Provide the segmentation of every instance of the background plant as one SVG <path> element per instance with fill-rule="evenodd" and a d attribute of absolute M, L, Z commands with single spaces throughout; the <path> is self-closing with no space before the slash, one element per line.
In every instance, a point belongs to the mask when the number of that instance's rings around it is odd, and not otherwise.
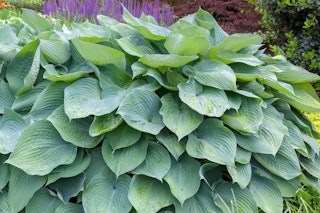
<path fill-rule="evenodd" d="M 269 43 L 271 44 L 270 49 L 275 53 L 284 55 L 293 63 L 303 67 L 313 72 L 320 73 L 320 40 L 319 36 L 320 26 L 320 2 L 317 0 L 307 0 L 309 1 L 301 0 L 294 1 L 280 0 L 254 0 L 253 3 L 256 3 L 258 11 L 264 15 L 260 22 L 266 29 L 265 35 Z"/>
<path fill-rule="evenodd" d="M 114 0 L 57 0 L 44 0 L 43 14 L 52 15 L 56 17 L 62 17 L 67 20 L 74 20 L 76 21 L 88 19 L 91 20 L 96 20 L 97 15 L 100 14 L 115 18 L 117 20 L 122 21 L 122 16 L 123 10 L 121 4 L 125 6 L 135 17 L 140 17 L 143 13 L 147 15 L 152 15 L 158 23 L 163 24 L 168 26 L 174 22 L 174 10 L 167 4 L 164 5 L 160 3 L 160 0 L 153 1 L 149 1 L 127 0 L 120 1 Z"/>
<path fill-rule="evenodd" d="M 320 77 L 288 62 L 283 57 L 266 55 L 260 50 L 262 38 L 251 34 L 226 34 L 210 14 L 202 10 L 181 19 L 169 27 L 160 26 L 153 17 L 144 15 L 137 19 L 124 8 L 123 23 L 103 15 L 97 16 L 100 26 L 89 22 L 75 23 L 67 26 L 53 20 L 46 19 L 30 10 L 24 9 L 20 17 L 12 17 L 1 22 L 0 57 L 0 154 L 0 212 L 205 212 L 283 212 L 285 198 L 294 198 L 302 185 L 319 192 L 320 165 L 318 144 L 316 139 L 320 137 L 314 126 L 302 112 L 320 112 L 320 103 L 310 82 L 317 81 Z"/>

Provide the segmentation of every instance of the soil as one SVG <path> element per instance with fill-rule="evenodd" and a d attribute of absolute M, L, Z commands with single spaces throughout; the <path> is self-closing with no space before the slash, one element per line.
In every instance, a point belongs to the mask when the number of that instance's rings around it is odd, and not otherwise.
<path fill-rule="evenodd" d="M 166 2 L 174 7 L 175 15 L 178 17 L 182 17 L 188 14 L 191 14 L 197 11 L 200 7 L 205 10 L 213 14 L 213 15 L 221 26 L 226 32 L 230 34 L 237 33 L 250 33 L 255 32 L 261 29 L 261 25 L 257 22 L 262 18 L 260 14 L 254 10 L 255 6 L 250 4 L 244 0 L 187 0 L 165 0 L 162 2 Z"/>

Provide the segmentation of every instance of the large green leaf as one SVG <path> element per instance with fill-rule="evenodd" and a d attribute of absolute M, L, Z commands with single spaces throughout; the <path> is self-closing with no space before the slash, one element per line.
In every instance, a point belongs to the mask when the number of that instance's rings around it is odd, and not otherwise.
<path fill-rule="evenodd" d="M 300 165 L 299 164 L 299 160 L 295 151 L 292 147 L 289 142 L 285 141 L 284 140 L 279 150 L 275 156 L 268 154 L 258 154 L 254 153 L 253 155 L 256 160 L 264 167 L 274 174 L 283 178 L 287 180 L 290 180 L 300 175 L 301 173 Z"/>
<path fill-rule="evenodd" d="M 71 83 L 83 77 L 88 76 L 88 74 L 94 72 L 95 68 L 90 62 L 84 62 L 68 70 L 66 66 L 62 66 L 50 64 L 45 65 L 44 67 L 46 71 L 44 73 L 43 78 L 47 79 L 54 82 L 59 81 L 63 81 L 69 83 Z"/>
<path fill-rule="evenodd" d="M 239 63 L 248 64 L 246 65 L 255 66 L 263 65 L 264 63 L 264 62 L 258 59 L 258 58 L 251 54 L 245 53 L 237 53 L 230 51 L 224 50 L 220 50 L 222 51 L 218 51 L 211 59 L 215 59 L 220 61 L 226 64 Z"/>
<path fill-rule="evenodd" d="M 275 182 L 270 179 L 256 175 L 253 175 L 249 186 L 249 189 L 252 194 L 257 206 L 267 213 L 279 213 L 283 212 L 283 201 L 280 190 L 275 183 Z"/>
<path fill-rule="evenodd" d="M 224 113 L 221 118 L 222 118 L 223 122 L 232 128 L 240 132 L 245 134 L 249 134 L 251 133 L 253 134 L 258 132 L 261 125 L 263 121 L 263 112 L 260 105 L 259 104 L 255 99 L 242 96 L 242 102 L 240 107 L 238 111 L 232 109 Z"/>
<path fill-rule="evenodd" d="M 23 8 L 22 11 L 21 17 L 23 21 L 33 28 L 39 33 L 46 31 L 49 31 L 52 27 L 52 26 L 48 20 L 41 16 L 37 14 L 34 10 L 28 9 Z"/>
<path fill-rule="evenodd" d="M 235 158 L 236 154 L 236 139 L 232 131 L 225 127 L 221 121 L 217 119 L 213 118 L 208 118 L 203 121 L 198 128 L 193 133 L 189 134 L 187 143 L 186 148 L 188 154 L 193 157 L 197 158 L 204 159 L 224 165 L 234 165 Z"/>
<path fill-rule="evenodd" d="M 209 30 L 213 29 L 218 26 L 216 26 L 214 17 L 208 12 L 200 8 L 199 8 L 195 15 L 195 19 L 201 27 L 203 27 Z M 217 30 L 219 29 L 214 29 Z"/>
<path fill-rule="evenodd" d="M 66 87 L 64 91 L 64 104 L 65 112 L 69 118 L 69 119 L 82 118 L 88 117 L 90 115 L 95 115 L 99 116 L 110 113 L 115 110 L 118 106 L 117 101 L 114 101 L 113 96 L 116 100 L 117 96 L 116 92 L 106 98 L 101 98 L 101 93 L 98 80 L 94 78 L 83 78 Z"/>
<path fill-rule="evenodd" d="M 173 157 L 174 157 L 177 161 L 179 158 L 186 150 L 185 144 L 183 140 L 181 141 L 178 140 L 177 136 L 165 128 L 157 135 L 156 134 L 156 139 L 160 141 L 167 149 Z"/>
<path fill-rule="evenodd" d="M 252 170 L 251 169 L 251 164 L 249 163 L 246 164 L 236 163 L 235 166 L 227 166 L 227 169 L 234 183 L 238 183 L 241 188 L 243 189 L 247 187 L 251 179 Z"/>
<path fill-rule="evenodd" d="M 162 117 L 159 113 L 160 105 L 161 105 L 159 96 L 153 92 L 143 89 L 135 89 L 125 97 L 121 103 L 118 109 L 117 113 L 121 115 L 127 124 L 132 127 L 143 132 L 146 132 L 151 134 L 156 135 L 163 129 L 165 125 L 163 124 Z"/>
<path fill-rule="evenodd" d="M 162 181 L 162 179 L 168 172 L 170 168 L 171 164 L 170 156 L 167 150 L 162 146 L 158 144 L 154 143 L 150 143 L 148 147 L 147 154 L 146 158 L 143 163 L 138 166 L 138 167 L 131 172 L 134 174 L 139 174 L 158 179 L 158 180 Z"/>
<path fill-rule="evenodd" d="M 26 206 L 29 201 L 33 196 L 35 192 L 39 190 L 44 184 L 46 180 L 46 177 L 36 176 L 32 176 L 28 175 L 19 169 L 14 167 L 12 167 L 10 173 L 9 187 L 8 196 L 8 203 L 10 207 L 13 212 L 19 212 Z"/>
<path fill-rule="evenodd" d="M 10 88 L 14 94 L 21 94 L 31 89 L 36 80 L 40 67 L 40 59 L 39 40 L 35 40 L 30 42 L 23 47 L 20 51 L 12 60 L 9 66 L 6 74 L 6 78 L 9 84 Z"/>
<path fill-rule="evenodd" d="M 130 184 L 128 195 L 129 200 L 132 205 L 138 212 L 145 213 L 154 213 L 164 207 L 169 206 L 174 202 L 174 198 L 170 192 L 168 185 L 164 182 L 163 184 L 158 180 L 148 177 L 141 175 L 134 175 Z"/>
<path fill-rule="evenodd" d="M 91 125 L 90 124 L 89 132 L 90 136 L 94 137 L 113 130 L 119 126 L 122 122 L 123 121 L 122 117 L 114 112 L 108 114 L 100 116 L 95 116 L 93 121 Z"/>
<path fill-rule="evenodd" d="M 181 67 L 199 58 L 197 55 L 183 56 L 175 54 L 145 54 L 147 55 L 143 55 L 139 60 L 139 62 L 154 68 L 169 67 L 175 68 L 176 67 Z"/>
<path fill-rule="evenodd" d="M 152 54 L 156 52 L 148 40 L 135 29 L 129 25 L 121 23 L 112 26 L 109 28 L 122 36 L 121 38 L 116 40 L 117 42 L 124 51 L 131 55 L 140 57 L 145 54 Z"/>
<path fill-rule="evenodd" d="M 67 178 L 72 177 L 78 175 L 86 170 L 89 165 L 91 161 L 91 155 L 86 152 L 82 149 L 79 149 L 77 153 L 76 159 L 70 164 L 68 165 L 61 165 L 52 170 L 52 172 L 48 175 L 48 179 L 46 183 L 46 185 L 48 185 L 52 183 L 61 178 Z"/>
<path fill-rule="evenodd" d="M 0 158 L 0 178 L 1 176 L 0 181 L 0 190 L 1 190 L 6 186 L 8 182 L 10 177 L 9 166 L 9 165 L 5 163 L 5 162 L 9 156 L 7 155 L 2 155 L 1 153 Z M 1 198 L 1 194 L 0 196 Z"/>
<path fill-rule="evenodd" d="M 80 119 L 75 119 L 70 121 L 68 117 L 65 113 L 63 104 L 61 106 L 56 109 L 48 118 L 47 120 L 49 120 L 60 134 L 62 138 L 66 141 L 71 143 L 78 147 L 88 148 L 92 148 L 96 146 L 100 141 L 100 137 L 91 137 L 89 134 L 89 128 L 92 122 L 93 121 L 91 117 L 84 118 Z"/>
<path fill-rule="evenodd" d="M 173 34 L 167 38 L 164 44 L 164 45 L 170 54 L 187 55 L 195 55 L 203 52 L 208 48 L 210 44 L 209 41 L 208 36 L 201 34 L 197 34 L 197 33 L 193 31 L 194 32 L 193 36 L 187 36 L 183 34 Z M 191 30 L 193 29 L 188 29 Z M 193 45 L 196 44 L 198 45 Z"/>
<path fill-rule="evenodd" d="M 214 199 L 216 205 L 220 207 L 224 213 L 231 213 L 236 212 L 238 213 L 243 212 L 250 213 L 254 213 L 258 212 L 258 209 L 255 201 L 253 196 L 247 188 L 243 189 L 242 189 L 236 184 L 229 183 L 229 182 L 222 181 L 216 186 L 215 190 Z"/>
<path fill-rule="evenodd" d="M 84 210 L 82 204 L 69 203 L 63 204 L 65 203 L 61 204 L 60 204 L 56 210 L 55 213 L 70 213 L 74 212 L 75 213 L 75 212 L 80 213 L 84 213 Z"/>
<path fill-rule="evenodd" d="M 132 79 L 130 75 L 125 71 L 119 68 L 112 64 L 102 66 L 98 66 L 99 70 L 97 73 L 97 71 L 95 72 L 99 80 L 99 84 L 103 91 L 107 89 L 111 86 L 116 86 L 122 89 L 127 89 L 132 83 Z"/>
<path fill-rule="evenodd" d="M 146 158 L 147 154 L 147 150 L 149 142 L 147 138 L 147 136 L 143 135 L 138 142 L 128 147 L 116 150 L 112 150 L 112 148 L 107 139 L 104 140 L 102 147 L 102 152 L 103 158 L 108 166 L 117 176 L 118 177 L 123 174 L 132 170 L 139 166 Z"/>
<path fill-rule="evenodd" d="M 30 114 L 34 120 L 40 120 L 48 118 L 51 114 L 56 109 L 63 104 L 64 94 L 64 89 L 66 88 L 67 84 L 63 82 L 53 82 L 40 93 L 34 103 L 31 109 Z"/>
<path fill-rule="evenodd" d="M 26 111 L 30 111 L 33 106 L 34 102 L 35 102 L 39 95 L 48 85 L 52 83 L 53 82 L 47 81 L 43 81 L 38 84 L 32 89 L 22 94 L 18 95 L 15 96 L 15 99 L 12 106 L 12 109 L 18 112 Z"/>
<path fill-rule="evenodd" d="M 26 207 L 25 213 L 42 213 L 44 212 L 49 213 L 55 213 L 56 209 L 63 203 L 57 196 L 52 196 L 50 192 L 45 188 L 41 188 L 32 198 Z"/>
<path fill-rule="evenodd" d="M 285 136 L 284 139 L 290 141 L 292 147 L 300 153 L 305 156 L 308 156 L 308 151 L 305 143 L 304 142 L 303 136 L 299 128 L 289 120 L 285 120 L 285 125 L 287 126 L 288 130 L 288 135 Z"/>
<path fill-rule="evenodd" d="M 252 152 L 246 150 L 241 148 L 242 147 L 237 146 L 236 155 L 236 161 L 242 164 L 248 164 L 250 162 L 252 154 Z"/>
<path fill-rule="evenodd" d="M 6 154 L 11 153 L 14 149 L 16 145 L 17 141 L 21 134 L 23 130 L 27 127 L 27 123 L 19 114 L 15 112 L 10 109 L 4 109 L 4 114 L 1 121 L 0 122 L 0 153 L 2 154 Z"/>
<path fill-rule="evenodd" d="M 186 80 L 182 75 L 175 71 L 169 70 L 171 69 L 166 70 L 165 74 L 163 74 L 157 70 L 153 68 L 149 68 L 145 69 L 147 70 L 145 74 L 146 76 L 150 76 L 154 78 L 160 85 L 169 90 L 176 91 L 178 91 L 177 86 L 180 83 L 185 83 L 186 81 Z"/>
<path fill-rule="evenodd" d="M 222 213 L 222 211 L 217 207 L 213 201 L 214 192 L 213 194 L 213 192 L 206 184 L 202 183 L 197 193 L 192 197 L 188 199 L 184 202 L 183 206 L 176 202 L 175 207 L 176 213 L 194 212 L 199 213 Z"/>
<path fill-rule="evenodd" d="M 54 40 L 46 40 L 42 39 L 41 41 L 40 39 L 40 48 L 41 52 L 44 56 L 46 60 L 50 63 L 55 64 L 62 64 L 69 60 L 69 59 L 71 56 L 68 43 L 62 42 L 64 41 Z"/>
<path fill-rule="evenodd" d="M 87 185 L 92 178 L 99 173 L 104 173 L 109 174 L 113 172 L 108 168 L 108 167 L 105 162 L 102 155 L 102 150 L 101 146 L 95 148 L 90 150 L 91 161 L 89 166 L 88 166 L 84 172 L 86 176 L 85 185 Z"/>
<path fill-rule="evenodd" d="M 0 212 L 3 213 L 11 212 L 11 210 L 8 204 L 8 193 L 5 191 L 0 191 Z"/>
<path fill-rule="evenodd" d="M 260 176 L 265 177 L 272 180 L 277 186 L 280 189 L 282 197 L 293 197 L 295 196 L 297 191 L 301 188 L 301 183 L 300 176 L 290 180 L 286 180 L 282 178 L 271 173 L 264 168 L 259 165 L 255 164 L 253 167 L 253 169 L 254 173 Z"/>
<path fill-rule="evenodd" d="M 288 82 L 294 84 L 306 83 L 315 81 L 320 80 L 320 76 L 316 74 L 310 72 L 301 67 L 297 66 L 294 65 L 289 62 L 275 62 L 270 64 L 281 70 L 282 71 L 276 73 L 278 80 Z"/>
<path fill-rule="evenodd" d="M 190 77 L 192 77 L 197 80 L 197 81 L 203 85 L 220 89 L 225 90 L 230 90 L 235 91 L 237 90 L 236 81 L 236 76 L 232 69 L 228 66 L 221 62 L 216 60 L 202 60 L 202 61 L 194 65 L 193 67 L 189 66 L 185 66 L 183 72 Z"/>
<path fill-rule="evenodd" d="M 121 69 L 125 69 L 126 64 L 125 55 L 124 53 L 116 49 L 106 46 L 89 42 L 83 41 L 77 38 L 73 39 L 72 38 L 72 43 L 79 52 L 84 59 L 96 65 L 101 65 L 108 64 L 110 63 L 115 65 L 119 68 Z"/>
<path fill-rule="evenodd" d="M 116 39 L 118 43 L 124 51 L 131 55 L 141 57 L 146 54 L 154 54 L 155 52 L 151 45 L 145 42 L 144 37 L 141 37 L 141 36 L 137 38 L 132 38 L 134 39 L 130 40 L 127 38 Z"/>
<path fill-rule="evenodd" d="M 314 96 L 310 94 L 306 91 L 307 90 L 302 89 L 297 86 L 293 86 L 294 94 L 297 96 L 280 93 L 282 92 L 277 93 L 277 96 L 285 101 L 297 109 L 302 111 L 313 112 L 320 112 L 320 105 L 319 98 L 312 97 Z"/>
<path fill-rule="evenodd" d="M 171 161 L 171 166 L 169 171 L 164 178 L 164 179 L 168 184 L 170 188 L 171 193 L 176 197 L 182 206 L 185 201 L 186 200 L 196 194 L 200 186 L 200 178 L 199 173 L 200 167 L 200 163 L 196 160 L 187 155 L 182 155 L 177 162 L 174 158 Z"/>
<path fill-rule="evenodd" d="M 1 25 L 0 30 L 0 43 L 4 44 L 9 46 L 15 44 L 13 45 L 17 45 L 19 43 L 19 39 L 14 31 L 14 28 L 12 26 L 5 24 L 7 25 Z"/>
<path fill-rule="evenodd" d="M 18 140 L 17 144 L 14 150 L 11 154 L 9 158 L 6 162 L 17 167 L 21 169 L 30 175 L 47 175 L 56 167 L 63 164 L 69 164 L 73 162 L 76 156 L 76 147 L 73 145 L 64 141 L 60 135 L 50 122 L 45 120 L 43 120 L 34 123 L 26 129 L 23 132 Z"/>
<path fill-rule="evenodd" d="M 225 111 L 230 108 L 228 99 L 225 92 L 222 90 L 210 87 L 203 86 L 195 80 L 191 78 L 188 82 L 179 84 L 178 86 L 179 90 L 179 96 L 181 100 L 191 108 L 201 114 L 206 115 L 212 117 L 219 117 L 224 114 Z"/>
<path fill-rule="evenodd" d="M 202 115 L 197 112 L 193 110 L 187 105 L 182 102 L 176 97 L 175 97 L 170 93 L 162 96 L 161 101 L 162 105 L 160 109 L 160 113 L 163 117 L 163 121 L 167 128 L 173 132 L 178 136 L 178 140 L 180 140 L 187 135 L 193 131 L 199 126 L 203 119 L 203 115 Z"/>
<path fill-rule="evenodd" d="M 0 114 L 3 114 L 5 108 L 11 108 L 11 107 L 13 103 L 15 98 L 10 90 L 8 83 L 7 83 L 2 79 L 0 79 Z"/>
<path fill-rule="evenodd" d="M 130 14 L 129 11 L 124 8 L 124 12 L 122 17 L 126 23 L 127 23 L 133 27 L 145 37 L 150 40 L 159 40 L 166 39 L 171 33 L 172 32 L 165 27 L 164 27 L 157 25 L 154 23 L 137 18 Z"/>
<path fill-rule="evenodd" d="M 210 56 L 214 55 L 217 51 L 225 50 L 235 52 L 237 52 L 242 49 L 252 44 L 260 44 L 262 41 L 262 37 L 252 34 L 244 34 L 237 33 L 226 37 L 225 38 L 221 43 L 215 46 L 210 49 L 209 54 Z"/>
<path fill-rule="evenodd" d="M 123 148 L 128 147 L 138 142 L 141 137 L 141 132 L 136 130 L 129 126 L 125 123 L 122 123 L 122 124 L 112 131 L 109 132 L 105 134 L 105 141 L 107 141 L 111 147 L 111 148 L 114 152 L 115 150 Z"/>
<path fill-rule="evenodd" d="M 62 178 L 53 183 L 47 186 L 52 190 L 54 190 L 57 194 L 58 197 L 65 203 L 67 203 L 72 197 L 76 197 L 82 190 L 83 192 L 85 177 L 86 176 L 82 173 L 78 175 L 73 177 L 67 178 Z"/>
<path fill-rule="evenodd" d="M 320 178 L 320 158 L 317 156 L 314 157 L 314 159 L 309 159 L 301 156 L 300 159 L 300 163 L 305 170 L 313 176 L 317 178 Z"/>
<path fill-rule="evenodd" d="M 281 114 L 270 104 L 266 109 L 263 109 L 263 122 L 260 127 L 260 128 L 256 134 L 247 135 L 243 135 L 237 132 L 235 132 L 236 137 L 238 145 L 243 148 L 251 152 L 256 153 L 269 154 L 276 155 L 282 143 L 284 136 L 288 134 L 288 129 L 283 123 L 281 118 L 282 118 Z"/>
<path fill-rule="evenodd" d="M 128 175 L 123 175 L 117 178 L 110 175 L 109 176 L 101 174 L 98 174 L 92 178 L 84 190 L 82 199 L 83 205 L 85 212 L 91 213 L 98 212 L 110 212 L 125 213 L 129 212 L 132 207 L 128 199 L 128 192 L 131 179 Z"/>

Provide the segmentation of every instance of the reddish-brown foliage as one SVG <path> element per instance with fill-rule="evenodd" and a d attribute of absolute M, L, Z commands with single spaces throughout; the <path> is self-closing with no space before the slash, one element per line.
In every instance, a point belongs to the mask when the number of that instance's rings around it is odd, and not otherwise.
<path fill-rule="evenodd" d="M 258 21 L 262 17 L 254 10 L 254 6 L 250 4 L 244 0 L 189 0 L 163 0 L 163 2 L 166 2 L 174 7 L 176 17 L 182 17 L 188 14 L 196 12 L 200 7 L 205 10 L 213 13 L 213 14 L 216 19 L 226 32 L 230 34 L 238 32 L 246 33 L 247 32 L 254 32 L 260 29 L 260 25 L 259 25 Z"/>

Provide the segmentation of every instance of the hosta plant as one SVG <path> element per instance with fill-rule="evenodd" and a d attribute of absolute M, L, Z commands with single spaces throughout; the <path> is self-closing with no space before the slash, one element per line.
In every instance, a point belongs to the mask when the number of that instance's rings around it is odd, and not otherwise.
<path fill-rule="evenodd" d="M 124 9 L 124 24 L 105 16 L 98 16 L 100 26 L 88 22 L 76 23 L 68 27 L 48 20 L 25 8 L 20 18 L 13 17 L 0 23 L 0 45 L 1 69 L 0 78 L 0 212 L 57 212 L 118 212 L 190 212 L 194 213 L 223 212 L 282 212 L 284 199 L 293 197 L 303 184 L 319 191 L 320 166 L 319 147 L 316 139 L 320 136 L 313 125 L 301 111 L 320 112 L 320 104 L 310 82 L 317 81 L 320 77 L 290 63 L 283 58 L 264 55 L 260 37 L 252 34 L 226 34 L 209 13 L 200 9 L 197 13 L 185 17 L 168 27 L 159 26 L 153 17 L 144 15 L 137 19 Z"/>

